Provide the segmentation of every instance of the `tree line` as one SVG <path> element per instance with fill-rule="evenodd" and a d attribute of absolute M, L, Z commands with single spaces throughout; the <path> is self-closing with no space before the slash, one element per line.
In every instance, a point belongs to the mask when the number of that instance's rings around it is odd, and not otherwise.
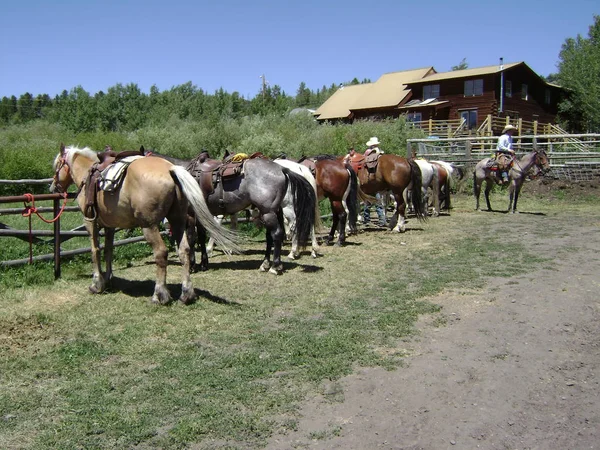
<path fill-rule="evenodd" d="M 284 114 L 295 108 L 316 108 L 326 101 L 338 89 L 338 85 L 333 84 L 314 91 L 308 88 L 304 82 L 300 83 L 295 96 L 287 95 L 278 85 L 266 86 L 252 99 L 246 99 L 237 92 L 229 93 L 220 89 L 211 94 L 196 86 L 191 81 L 161 92 L 154 84 L 148 94 L 142 92 L 136 83 L 118 84 L 92 95 L 79 85 L 69 91 L 65 90 L 53 98 L 46 94 L 32 96 L 29 92 L 19 96 L 3 97 L 0 101 L 0 125 L 23 124 L 39 119 L 43 119 L 59 124 L 76 133 L 89 132 L 97 130 L 105 132 L 126 132 L 133 131 L 145 126 L 159 125 L 173 117 L 183 120 L 217 121 L 224 119 L 235 119 L 252 115 Z M 357 78 L 346 84 L 359 84 Z"/>

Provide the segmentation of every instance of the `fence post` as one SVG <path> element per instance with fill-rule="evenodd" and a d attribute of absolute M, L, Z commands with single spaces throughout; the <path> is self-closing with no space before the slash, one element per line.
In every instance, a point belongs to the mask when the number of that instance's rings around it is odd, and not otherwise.
<path fill-rule="evenodd" d="M 412 146 L 411 142 L 407 140 L 406 149 L 406 158 L 409 160 L 412 154 Z"/>
<path fill-rule="evenodd" d="M 488 113 L 487 120 L 488 135 L 491 136 L 493 135 L 492 122 L 493 121 L 492 116 L 493 115 L 489 114 Z"/>
<path fill-rule="evenodd" d="M 429 122 L 429 130 L 428 135 L 432 136 L 433 126 L 433 120 L 430 118 L 428 122 Z"/>
<path fill-rule="evenodd" d="M 60 247 L 61 243 L 60 234 L 60 219 L 59 215 L 60 209 L 60 201 L 57 197 L 53 201 L 53 214 L 56 219 L 53 225 L 54 229 L 54 274 L 55 280 L 61 278 L 61 268 Z"/>

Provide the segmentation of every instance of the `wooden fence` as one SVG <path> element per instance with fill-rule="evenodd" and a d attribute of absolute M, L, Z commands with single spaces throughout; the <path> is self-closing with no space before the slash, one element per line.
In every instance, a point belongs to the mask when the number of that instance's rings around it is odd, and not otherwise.
<path fill-rule="evenodd" d="M 514 136 L 514 148 L 518 156 L 531 151 L 534 145 L 546 152 L 550 160 L 551 168 L 551 175 L 558 179 L 573 181 L 588 181 L 600 177 L 600 134 L 539 134 Z M 413 139 L 408 140 L 406 152 L 407 157 L 415 156 L 433 160 L 443 160 L 465 166 L 472 166 L 482 159 L 494 153 L 498 137 L 489 136 L 472 136 L 474 137 Z"/>

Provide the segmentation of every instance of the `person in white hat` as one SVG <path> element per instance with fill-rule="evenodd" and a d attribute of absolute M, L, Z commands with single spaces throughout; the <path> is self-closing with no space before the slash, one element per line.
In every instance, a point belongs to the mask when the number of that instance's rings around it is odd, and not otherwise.
<path fill-rule="evenodd" d="M 371 137 L 367 143 L 366 142 L 367 149 L 364 153 L 365 157 L 374 152 L 378 154 L 383 154 L 383 152 L 379 147 L 380 142 L 379 141 L 377 137 Z"/>
<path fill-rule="evenodd" d="M 496 151 L 496 158 L 502 171 L 502 178 L 504 183 L 508 183 L 508 175 L 507 170 L 509 166 L 501 164 L 501 155 L 505 155 L 511 162 L 514 157 L 515 153 L 513 149 L 513 138 L 512 136 L 516 133 L 517 129 L 514 125 L 506 125 L 503 130 L 501 135 L 498 139 Z"/>

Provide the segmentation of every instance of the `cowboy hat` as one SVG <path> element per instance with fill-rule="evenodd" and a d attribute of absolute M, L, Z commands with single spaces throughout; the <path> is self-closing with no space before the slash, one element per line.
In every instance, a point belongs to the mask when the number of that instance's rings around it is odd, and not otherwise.
<path fill-rule="evenodd" d="M 367 143 L 366 144 L 367 147 L 378 145 L 380 143 L 377 137 L 371 137 Z"/>
<path fill-rule="evenodd" d="M 508 131 L 512 131 L 510 130 L 517 131 L 518 129 L 518 128 L 514 126 L 509 124 L 510 125 L 506 125 L 502 131 L 502 134 L 506 133 Z"/>

